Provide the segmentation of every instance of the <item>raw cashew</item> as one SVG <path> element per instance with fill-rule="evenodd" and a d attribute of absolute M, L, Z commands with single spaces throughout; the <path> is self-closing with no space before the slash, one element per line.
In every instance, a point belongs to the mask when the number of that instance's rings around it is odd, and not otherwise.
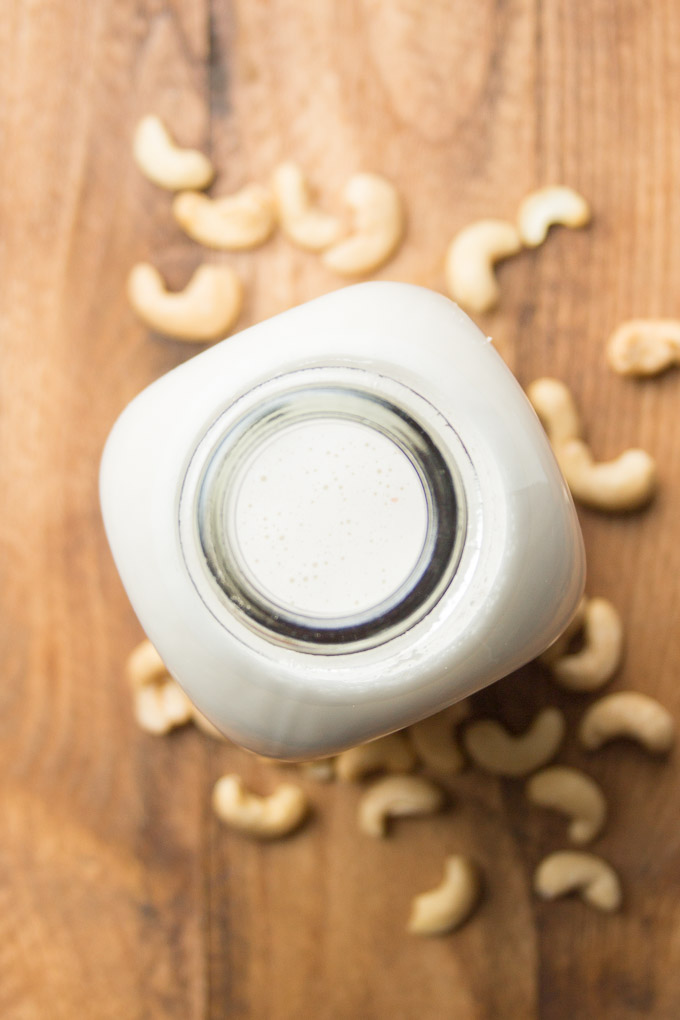
<path fill-rule="evenodd" d="M 139 687 L 154 683 L 167 677 L 168 671 L 156 648 L 149 640 L 145 639 L 137 645 L 129 655 L 126 662 L 126 671 L 128 679 L 133 687 Z"/>
<path fill-rule="evenodd" d="M 674 741 L 675 728 L 673 717 L 659 702 L 647 695 L 634 691 L 621 691 L 603 697 L 590 706 L 582 718 L 579 730 L 579 735 L 582 745 L 591 751 L 614 739 L 627 738 L 636 741 L 652 753 L 664 753 L 670 750 Z"/>
<path fill-rule="evenodd" d="M 477 765 L 488 772 L 502 776 L 517 777 L 526 775 L 546 764 L 555 756 L 564 738 L 565 722 L 563 714 L 557 708 L 546 708 L 538 712 L 528 729 L 521 735 L 515 736 L 507 731 L 499 722 L 489 719 L 474 721 L 464 729 L 464 744 L 470 756 Z"/>
<path fill-rule="evenodd" d="M 277 167 L 272 178 L 272 185 L 277 206 L 280 225 L 283 231 L 292 242 L 302 248 L 316 252 L 321 251 L 337 241 L 341 232 L 341 224 L 338 218 L 324 212 L 313 205 L 310 187 L 300 168 L 294 162 L 287 162 Z"/>
<path fill-rule="evenodd" d="M 680 320 L 632 320 L 623 323 L 612 334 L 607 345 L 607 358 L 611 367 L 619 374 L 645 376 L 655 375 L 674 365 L 680 364 Z"/>
<path fill-rule="evenodd" d="M 192 703 L 173 678 L 168 675 L 164 680 L 137 687 L 133 690 L 133 709 L 135 718 L 139 726 L 147 732 L 157 735 L 164 734 L 189 722 L 193 715 L 193 707 Z"/>
<path fill-rule="evenodd" d="M 416 765 L 416 755 L 402 732 L 398 732 L 351 748 L 339 754 L 336 759 L 336 775 L 343 780 L 357 780 L 375 771 L 400 772 L 411 772 Z"/>
<path fill-rule="evenodd" d="M 137 126 L 133 142 L 133 155 L 139 167 L 146 177 L 154 183 L 169 190 L 178 190 L 187 188 L 198 189 L 208 186 L 214 176 L 214 169 L 209 159 L 202 153 L 194 149 L 185 149 L 177 146 L 162 121 L 156 115 L 144 116 Z"/>
<path fill-rule="evenodd" d="M 420 894 L 413 899 L 408 929 L 411 933 L 425 935 L 435 935 L 447 933 L 459 927 L 468 919 L 479 899 L 481 888 L 479 871 L 476 865 L 468 858 L 461 855 L 452 855 L 446 859 L 444 877 L 440 885 L 430 891 Z"/>
<path fill-rule="evenodd" d="M 576 891 L 583 901 L 602 911 L 616 911 L 620 906 L 622 897 L 619 879 L 613 868 L 603 859 L 595 855 L 580 851 L 561 851 L 549 855 L 541 861 L 534 875 L 534 888 L 538 895 L 545 899 L 551 900 Z"/>
<path fill-rule="evenodd" d="M 462 701 L 442 711 L 413 725 L 406 731 L 418 756 L 427 767 L 441 774 L 455 774 L 463 769 L 464 759 L 454 734 L 455 725 L 468 717 L 470 710 L 468 702 Z"/>
<path fill-rule="evenodd" d="M 234 194 L 214 199 L 195 191 L 185 191 L 176 196 L 172 205 L 173 217 L 192 239 L 208 247 L 221 250 L 240 250 L 256 247 L 268 239 L 276 225 L 273 199 L 269 189 L 253 182 Z"/>
<path fill-rule="evenodd" d="M 553 446 L 558 446 L 569 440 L 582 438 L 582 428 L 580 416 L 570 390 L 565 384 L 554 378 L 544 377 L 536 380 L 527 387 L 527 396 L 538 416 Z"/>
<path fill-rule="evenodd" d="M 621 511 L 636 509 L 647 504 L 653 496 L 656 488 L 656 465 L 652 457 L 645 451 L 638 449 L 629 449 L 612 461 L 595 463 L 591 450 L 582 440 L 572 440 L 555 450 L 556 457 L 574 498 L 585 504 L 602 510 Z"/>
<path fill-rule="evenodd" d="M 578 691 L 592 691 L 602 686 L 614 675 L 621 661 L 623 642 L 623 629 L 620 617 L 614 606 L 605 598 L 593 598 L 586 601 L 583 624 L 584 634 L 584 643 L 582 649 L 572 654 L 564 654 L 554 659 L 549 666 L 554 679 L 564 687 Z"/>
<path fill-rule="evenodd" d="M 539 379 L 527 387 L 527 394 L 548 435 L 558 462 L 574 498 L 583 503 L 602 510 L 621 511 L 634 509 L 645 505 L 653 496 L 656 486 L 656 467 L 653 458 L 644 451 L 636 449 L 628 450 L 612 461 L 596 463 L 589 447 L 580 437 L 582 433 L 580 419 L 569 390 L 557 380 Z"/>
<path fill-rule="evenodd" d="M 538 660 L 544 665 L 549 667 L 558 659 L 565 655 L 573 638 L 581 631 L 585 620 L 585 608 L 588 600 L 584 594 L 579 602 L 571 620 L 565 629 L 545 651 L 538 656 Z"/>
<path fill-rule="evenodd" d="M 261 839 L 281 838 L 298 828 L 308 814 L 309 806 L 307 796 L 301 788 L 289 783 L 282 783 L 271 795 L 262 797 L 247 790 L 241 777 L 234 773 L 220 778 L 214 788 L 212 801 L 215 812 L 222 821 L 243 832 Z"/>
<path fill-rule="evenodd" d="M 564 766 L 552 766 L 536 773 L 528 781 L 526 787 L 527 798 L 534 804 L 559 811 L 571 817 L 568 832 L 571 842 L 581 845 L 590 842 L 596 838 L 602 830 L 606 819 L 607 807 L 603 792 L 597 783 L 589 776 L 580 770 Z"/>
<path fill-rule="evenodd" d="M 373 173 L 359 173 L 350 178 L 344 190 L 344 200 L 353 213 L 354 233 L 326 249 L 320 258 L 326 267 L 342 275 L 354 276 L 369 273 L 388 261 L 401 241 L 404 228 L 404 216 L 401 200 L 395 186 L 383 177 Z"/>
<path fill-rule="evenodd" d="M 386 835 L 388 818 L 395 817 L 424 815 L 438 812 L 444 801 L 443 791 L 431 782 L 421 777 L 402 775 L 385 777 L 376 781 L 363 795 L 359 803 L 358 820 L 360 830 L 369 836 L 382 837 Z"/>
<path fill-rule="evenodd" d="M 470 225 L 459 232 L 449 246 L 446 258 L 445 269 L 447 288 L 451 297 L 465 309 L 474 313 L 486 312 L 496 306 L 500 297 L 500 290 L 494 274 L 495 263 L 519 252 L 521 248 L 521 239 L 513 223 L 497 219 L 483 219 Z"/>
<path fill-rule="evenodd" d="M 544 242 L 552 225 L 562 225 L 574 228 L 581 227 L 588 223 L 591 215 L 588 202 L 572 188 L 565 186 L 549 186 L 537 190 L 528 195 L 520 205 L 518 215 L 519 232 L 524 244 L 529 247 L 536 247 Z"/>
<path fill-rule="evenodd" d="M 150 263 L 140 263 L 134 266 L 128 278 L 128 296 L 133 309 L 147 326 L 166 335 L 187 341 L 203 342 L 224 337 L 234 324 L 240 312 L 243 298 L 241 281 L 233 269 L 225 265 L 200 265 L 183 291 L 169 293 L 160 274 Z"/>

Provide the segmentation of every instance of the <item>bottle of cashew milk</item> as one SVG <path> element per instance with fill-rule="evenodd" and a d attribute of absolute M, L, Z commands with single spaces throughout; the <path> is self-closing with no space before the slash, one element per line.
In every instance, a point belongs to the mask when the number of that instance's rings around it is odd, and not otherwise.
<path fill-rule="evenodd" d="M 368 283 L 343 289 L 263 322 L 210 348 L 149 386 L 123 411 L 106 444 L 101 470 L 101 504 L 111 549 L 134 610 L 171 672 L 197 706 L 229 738 L 259 753 L 285 760 L 325 755 L 415 722 L 505 675 L 540 653 L 568 623 L 583 590 L 584 554 L 574 507 L 540 424 L 518 384 L 487 338 L 449 299 L 424 289 L 397 283 Z"/>

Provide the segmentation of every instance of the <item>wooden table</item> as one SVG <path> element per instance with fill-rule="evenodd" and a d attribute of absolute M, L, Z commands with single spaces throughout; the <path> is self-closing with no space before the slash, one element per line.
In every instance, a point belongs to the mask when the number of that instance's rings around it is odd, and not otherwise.
<path fill-rule="evenodd" d="M 542 905 L 529 892 L 532 870 L 542 855 L 565 844 L 564 821 L 527 806 L 521 785 L 467 772 L 451 782 L 454 806 L 442 817 L 403 823 L 384 845 L 360 838 L 354 822 L 358 789 L 307 784 L 317 809 L 307 831 L 281 845 L 255 846 L 221 828 L 208 807 L 211 784 L 232 768 L 265 790 L 272 772 L 240 751 L 188 730 L 161 740 L 140 732 L 133 721 L 121 665 L 140 633 L 110 558 L 99 515 L 96 468 L 106 434 L 123 405 L 146 384 L 196 351 L 147 334 L 127 308 L 123 285 L 132 262 L 148 257 L 179 287 L 203 255 L 171 222 L 169 196 L 144 181 L 130 159 L 130 133 L 141 114 L 159 112 L 183 142 L 203 145 L 219 165 L 219 192 L 266 176 L 282 157 L 299 159 L 330 208 L 348 175 L 361 168 L 382 172 L 398 183 L 410 215 L 407 241 L 379 277 L 443 288 L 442 253 L 457 228 L 482 215 L 512 217 L 524 193 L 543 182 L 568 182 L 589 197 L 595 212 L 591 230 L 556 232 L 542 249 L 520 255 L 501 269 L 502 309 L 480 320 L 523 383 L 545 373 L 568 380 L 585 412 L 589 436 L 600 458 L 638 444 L 658 457 L 661 488 L 652 508 L 625 518 L 581 513 L 589 560 L 589 591 L 611 597 L 626 619 L 627 659 L 613 686 L 645 689 L 680 714 L 680 472 L 680 375 L 640 383 L 615 377 L 604 362 L 604 339 L 628 316 L 680 315 L 680 7 L 672 2 L 432 0 L 268 0 L 4 0 L 0 22 L 0 301 L 1 641 L 0 1012 L 5 1020 L 160 1018 L 559 1020 L 680 1017 L 680 844 L 678 761 L 656 762 L 632 746 L 612 746 L 586 761 L 609 795 L 611 822 L 596 848 L 617 866 L 626 889 L 622 915 L 601 916 L 574 900 Z M 277 237 L 257 252 L 224 258 L 241 270 L 247 289 L 243 326 L 340 285 L 316 260 Z M 487 897 L 473 921 L 452 938 L 421 941 L 403 932 L 410 897 L 438 881 L 444 854 L 468 850 L 486 870 Z M 477 705 L 521 729 L 541 704 L 559 704 L 575 723 L 586 701 L 560 694 L 535 666 L 482 694 Z M 562 759 L 584 764 L 572 735 Z"/>

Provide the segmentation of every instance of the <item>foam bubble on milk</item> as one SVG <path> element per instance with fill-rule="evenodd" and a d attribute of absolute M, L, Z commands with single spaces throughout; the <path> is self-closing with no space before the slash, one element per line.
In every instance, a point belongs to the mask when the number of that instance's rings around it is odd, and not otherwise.
<path fill-rule="evenodd" d="M 415 467 L 398 445 L 377 430 L 355 419 L 307 419 L 281 429 L 253 452 L 235 480 L 232 519 L 243 569 L 253 585 L 282 609 L 320 618 L 338 618 L 364 613 L 386 601 L 407 579 L 420 559 L 427 532 L 428 510 L 424 489 Z"/>

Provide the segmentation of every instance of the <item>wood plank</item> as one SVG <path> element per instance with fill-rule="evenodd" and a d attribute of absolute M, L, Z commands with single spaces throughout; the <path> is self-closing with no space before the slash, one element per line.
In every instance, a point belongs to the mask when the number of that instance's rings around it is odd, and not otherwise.
<path fill-rule="evenodd" d="M 316 804 L 306 831 L 282 844 L 259 846 L 226 831 L 210 814 L 209 791 L 218 775 L 235 768 L 264 791 L 276 774 L 244 753 L 189 731 L 162 740 L 140 733 L 132 722 L 121 662 L 140 634 L 110 560 L 98 511 L 96 471 L 104 439 L 119 410 L 141 387 L 195 352 L 145 333 L 126 307 L 123 281 L 133 261 L 150 257 L 178 287 L 203 256 L 171 223 L 169 197 L 142 180 L 130 158 L 130 134 L 142 113 L 159 112 L 184 143 L 206 146 L 219 167 L 217 194 L 266 177 L 280 158 L 299 159 L 331 209 L 348 175 L 358 169 L 382 171 L 399 185 L 410 215 L 407 241 L 379 277 L 443 288 L 442 255 L 454 230 L 480 215 L 512 216 L 521 197 L 536 184 L 563 180 L 583 190 L 596 210 L 592 229 L 557 233 L 537 252 L 525 252 L 501 268 L 502 308 L 481 321 L 523 384 L 546 372 L 568 380 L 581 404 L 594 448 L 602 458 L 639 444 L 657 456 L 662 485 L 657 502 L 646 512 L 616 519 L 582 511 L 591 592 L 612 597 L 627 621 L 627 660 L 614 686 L 643 688 L 680 714 L 680 573 L 678 373 L 643 384 L 614 377 L 603 360 L 603 341 L 616 324 L 629 316 L 678 315 L 680 143 L 674 100 L 680 91 L 680 10 L 676 4 L 494 0 L 350 0 L 346 2 L 133 0 L 7 0 L 0 30 L 0 585 L 0 768 L 5 818 L 0 844 L 0 1013 L 11 1020 L 86 1017 L 249 1018 L 531 1020 L 680 1016 L 680 843 L 677 755 L 664 764 L 622 745 L 585 758 L 571 735 L 563 760 L 586 765 L 609 794 L 612 821 L 596 848 L 621 871 L 627 901 L 620 917 L 600 917 L 577 902 L 538 904 L 530 894 L 531 873 L 541 856 L 565 843 L 562 822 L 527 806 L 520 787 L 468 771 L 451 782 L 452 811 L 435 819 L 404 822 L 384 845 L 360 838 L 354 826 L 358 789 L 304 782 Z M 223 257 L 242 272 L 247 288 L 243 327 L 342 284 L 314 259 L 277 237 L 257 252 Z M 468 850 L 486 870 L 486 896 L 477 917 L 451 939 L 417 940 L 403 932 L 410 897 L 437 881 L 445 853 Z M 477 704 L 521 728 L 540 704 L 559 703 L 574 724 L 587 700 L 557 692 L 535 666 L 480 695 Z"/>

